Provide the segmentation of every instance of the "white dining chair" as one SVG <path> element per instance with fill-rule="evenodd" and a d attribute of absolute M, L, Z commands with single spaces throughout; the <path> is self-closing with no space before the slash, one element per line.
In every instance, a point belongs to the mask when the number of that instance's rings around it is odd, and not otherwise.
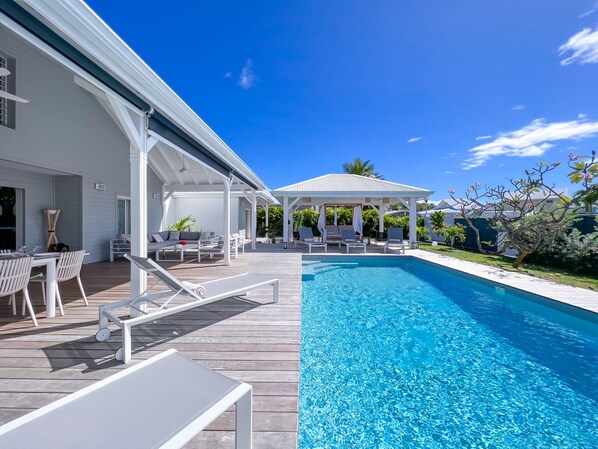
<path fill-rule="evenodd" d="M 0 260 L 0 297 L 10 296 L 10 303 L 12 306 L 13 315 L 16 315 L 16 299 L 15 295 L 18 291 L 22 291 L 23 295 L 23 309 L 28 309 L 33 322 L 34 326 L 38 326 L 38 324 L 33 308 L 27 288 L 30 278 L 33 258 L 29 257 L 22 257 L 14 259 Z"/>
<path fill-rule="evenodd" d="M 85 252 L 83 249 L 79 251 L 65 252 L 60 253 L 56 269 L 56 298 L 61 314 L 64 315 L 63 307 L 58 285 L 60 282 L 64 282 L 76 278 L 84 301 L 85 305 L 89 305 L 80 277 L 80 273 Z M 47 280 L 46 276 L 41 276 L 30 279 L 33 282 L 40 282 L 42 287 L 42 292 L 44 303 L 46 303 L 45 283 Z"/>
<path fill-rule="evenodd" d="M 243 254 L 245 253 L 246 234 L 246 230 L 245 229 L 241 229 L 238 234 L 239 236 L 239 244 Z"/>

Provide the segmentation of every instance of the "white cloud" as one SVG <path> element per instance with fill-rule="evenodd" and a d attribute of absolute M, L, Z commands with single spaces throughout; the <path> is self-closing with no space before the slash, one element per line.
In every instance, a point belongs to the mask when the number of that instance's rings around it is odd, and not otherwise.
<path fill-rule="evenodd" d="M 594 63 L 598 63 L 598 28 L 595 32 L 590 28 L 584 28 L 583 30 L 570 37 L 568 41 L 559 48 L 559 54 L 563 55 L 568 52 L 572 52 L 571 56 L 561 60 L 561 65 L 565 66 L 575 62 L 581 64 Z"/>
<path fill-rule="evenodd" d="M 516 105 L 511 108 L 513 111 L 517 111 L 524 110 L 526 106 L 519 104 L 517 105 Z"/>
<path fill-rule="evenodd" d="M 584 18 L 592 14 L 598 10 L 598 0 L 591 9 L 583 13 L 579 16 L 580 20 L 582 18 Z"/>
<path fill-rule="evenodd" d="M 246 90 L 250 89 L 256 85 L 258 81 L 258 77 L 253 70 L 253 64 L 251 59 L 248 59 L 245 64 L 239 77 L 237 84 L 241 87 Z"/>
<path fill-rule="evenodd" d="M 475 137 L 475 140 L 479 141 L 482 140 L 487 140 L 492 139 L 492 136 L 490 135 L 482 135 L 484 136 L 479 136 Z"/>
<path fill-rule="evenodd" d="M 455 172 L 451 171 L 448 171 L 448 170 L 443 173 L 448 174 L 452 174 Z"/>
<path fill-rule="evenodd" d="M 488 160 L 496 156 L 533 157 L 540 156 L 554 146 L 553 142 L 564 140 L 578 140 L 595 136 L 598 132 L 598 122 L 589 122 L 585 118 L 572 121 L 548 123 L 543 119 L 536 119 L 529 124 L 518 130 L 499 134 L 497 138 L 490 142 L 474 147 L 468 151 L 473 155 L 464 161 L 462 165 L 465 170 L 485 165 Z"/>
<path fill-rule="evenodd" d="M 424 138 L 420 136 L 416 137 L 413 137 L 409 139 L 408 139 L 407 143 L 414 143 L 419 141 Z"/>
<path fill-rule="evenodd" d="M 226 72 L 224 75 L 224 78 L 229 79 L 233 78 L 232 77 L 232 72 L 228 71 L 230 72 Z"/>

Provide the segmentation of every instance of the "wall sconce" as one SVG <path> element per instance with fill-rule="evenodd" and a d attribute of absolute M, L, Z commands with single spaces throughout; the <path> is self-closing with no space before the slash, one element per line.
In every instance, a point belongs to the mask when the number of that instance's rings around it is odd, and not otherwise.
<path fill-rule="evenodd" d="M 153 193 L 152 197 L 154 198 L 152 199 L 159 199 L 159 193 Z"/>

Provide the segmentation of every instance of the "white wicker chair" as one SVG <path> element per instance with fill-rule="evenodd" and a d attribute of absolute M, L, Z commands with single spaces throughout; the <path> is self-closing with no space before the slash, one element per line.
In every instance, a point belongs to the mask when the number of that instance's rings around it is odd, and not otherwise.
<path fill-rule="evenodd" d="M 61 314 L 64 315 L 63 307 L 58 285 L 61 282 L 68 281 L 76 277 L 85 305 L 89 305 L 80 277 L 80 271 L 85 253 L 84 249 L 79 251 L 65 252 L 61 252 L 57 263 L 56 272 L 56 298 Z M 33 282 L 40 282 L 42 287 L 42 293 L 45 304 L 46 301 L 45 286 L 46 276 L 39 276 L 30 280 Z"/>
<path fill-rule="evenodd" d="M 30 278 L 33 258 L 29 257 L 21 257 L 16 259 L 0 260 L 0 297 L 6 296 L 10 296 L 10 304 L 12 304 L 13 315 L 16 315 L 16 302 L 15 293 L 19 291 L 23 292 L 23 309 L 27 307 L 33 322 L 34 326 L 38 326 L 37 321 L 29 295 L 27 288 L 28 283 Z"/>

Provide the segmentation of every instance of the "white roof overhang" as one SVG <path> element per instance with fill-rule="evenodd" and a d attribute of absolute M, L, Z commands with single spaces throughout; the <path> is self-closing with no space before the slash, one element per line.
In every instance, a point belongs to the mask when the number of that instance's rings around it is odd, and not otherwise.
<path fill-rule="evenodd" d="M 377 203 L 403 199 L 425 199 L 434 193 L 433 191 L 362 176 L 345 174 L 329 174 L 277 189 L 271 192 L 277 198 L 300 198 L 303 205 L 310 204 L 317 205 L 329 203 Z"/>
<path fill-rule="evenodd" d="M 244 182 L 259 190 L 267 190 L 266 185 L 213 130 L 209 128 L 193 110 L 119 37 L 82 1 L 52 0 L 17 0 L 14 7 L 8 4 L 5 13 L 10 10 L 13 17 L 21 13 L 14 9 L 20 7 L 39 22 L 23 20 L 22 14 L 14 21 L 8 16 L 1 17 L 1 23 L 14 29 L 18 27 L 23 31 L 22 35 L 29 34 L 32 28 L 44 26 L 70 46 L 77 50 L 87 61 L 77 61 L 75 57 L 68 66 L 77 74 L 92 82 L 95 87 L 112 89 L 111 93 L 121 98 L 130 107 L 137 107 L 138 112 L 148 112 L 150 107 L 156 110 L 162 121 L 171 122 L 178 129 L 200 145 L 226 170 Z M 99 83 L 97 78 L 90 77 L 89 60 L 99 68 L 105 79 L 113 79 L 146 106 L 141 106 L 132 99 L 127 98 L 112 85 Z M 48 32 L 38 33 L 42 40 L 35 37 L 38 46 L 52 47 L 45 51 L 61 63 L 65 63 L 65 52 L 48 44 Z M 188 153 L 186 149 L 181 150 Z"/>

